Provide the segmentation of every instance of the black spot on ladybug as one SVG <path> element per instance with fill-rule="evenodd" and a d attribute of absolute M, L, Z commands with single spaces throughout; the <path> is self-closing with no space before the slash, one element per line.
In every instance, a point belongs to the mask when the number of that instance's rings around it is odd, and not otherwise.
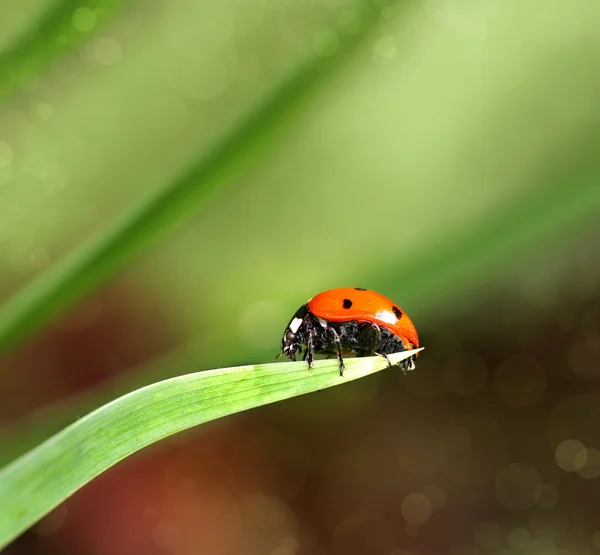
<path fill-rule="evenodd" d="M 354 289 L 358 291 L 365 291 L 368 289 L 355 287 Z"/>
<path fill-rule="evenodd" d="M 393 305 L 392 310 L 398 319 L 402 318 L 403 314 L 401 310 L 398 307 L 394 306 Z"/>
<path fill-rule="evenodd" d="M 350 299 L 344 299 L 343 302 L 343 308 L 345 309 L 349 309 L 351 308 L 353 303 L 352 302 Z"/>

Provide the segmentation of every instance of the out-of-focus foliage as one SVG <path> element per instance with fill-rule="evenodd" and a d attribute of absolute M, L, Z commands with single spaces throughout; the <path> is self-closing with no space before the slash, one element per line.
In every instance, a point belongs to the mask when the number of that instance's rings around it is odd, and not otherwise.
<path fill-rule="evenodd" d="M 113 7 L 126 4 L 128 0 L 30 0 L 26 2 L 8 0 L 3 3 L 2 12 L 3 18 L 0 22 L 0 98 L 10 96 L 15 90 L 32 91 L 37 88 L 40 74 L 59 54 L 82 44 L 111 14 Z"/>
<path fill-rule="evenodd" d="M 363 1 L 349 11 L 357 27 L 336 32 L 335 28 L 322 32 L 334 38 L 328 50 L 310 53 L 282 78 L 262 100 L 252 107 L 229 129 L 216 138 L 187 170 L 169 180 L 152 195 L 148 195 L 115 225 L 83 244 L 39 277 L 3 306 L 0 312 L 0 353 L 10 348 L 25 335 L 35 330 L 104 281 L 131 259 L 140 250 L 194 210 L 209 195 L 235 177 L 275 136 L 275 130 L 295 112 L 304 99 L 340 66 L 349 53 L 376 28 L 381 18 L 380 10 Z M 386 4 L 389 10 L 396 3 L 391 1 Z"/>
<path fill-rule="evenodd" d="M 93 405 L 109 376 L 127 390 L 124 372 L 193 339 L 193 356 L 168 366 L 173 373 L 271 359 L 291 313 L 317 291 L 346 284 L 374 288 L 396 300 L 413 318 L 427 347 L 413 376 L 398 382 L 391 374 L 286 404 L 183 440 L 147 461 L 119 468 L 73 498 L 13 548 L 15 553 L 69 552 L 76 545 L 94 546 L 95 553 L 184 552 L 192 545 L 213 553 L 374 553 L 492 553 L 509 549 L 565 555 L 600 549 L 593 513 L 600 441 L 595 431 L 598 343 L 600 180 L 600 71 L 600 5 L 595 1 L 418 0 L 391 8 L 374 0 L 384 21 L 347 66 L 316 93 L 254 166 L 208 200 L 192 221 L 133 263 L 105 289 L 2 361 L 0 417 L 8 424 L 58 400 L 70 420 L 90 407 L 71 404 L 68 394 L 83 391 Z M 358 28 L 348 0 L 187 0 L 176 2 L 130 0 L 89 32 L 89 38 L 17 83 L 0 103 L 0 295 L 5 299 L 180 173 L 309 53 L 326 56 L 336 51 L 337 33 Z M 23 37 L 41 41 L 41 33 L 22 34 L 11 20 L 27 27 L 57 4 L 9 1 L 0 4 L 0 50 Z M 6 429 L 7 452 L 29 442 Z M 43 423 L 53 430 L 53 410 L 43 412 Z"/>

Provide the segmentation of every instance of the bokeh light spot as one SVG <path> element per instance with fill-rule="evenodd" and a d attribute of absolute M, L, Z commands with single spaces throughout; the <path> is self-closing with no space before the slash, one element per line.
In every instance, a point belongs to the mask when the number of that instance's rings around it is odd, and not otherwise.
<path fill-rule="evenodd" d="M 495 484 L 495 489 L 496 495 L 500 502 L 506 507 L 512 510 L 525 510 L 534 507 L 536 502 L 535 495 L 535 491 L 541 483 L 541 479 L 537 471 L 532 467 L 528 465 L 520 463 L 513 463 L 503 468 L 496 477 Z"/>
<path fill-rule="evenodd" d="M 558 553 L 557 549 L 555 545 L 550 539 L 543 537 L 534 538 L 530 541 L 525 550 L 523 555 L 557 555 Z"/>
<path fill-rule="evenodd" d="M 587 450 L 583 443 L 575 439 L 568 439 L 561 442 L 557 447 L 555 451 L 555 460 L 559 467 L 564 470 L 570 472 L 576 472 L 584 468 L 588 458 Z"/>
<path fill-rule="evenodd" d="M 384 36 L 376 40 L 373 46 L 373 50 L 376 55 L 381 58 L 387 60 L 392 60 L 396 57 L 397 53 L 397 47 L 396 40 L 391 36 Z"/>
<path fill-rule="evenodd" d="M 411 493 L 404 498 L 401 507 L 401 511 L 404 518 L 408 523 L 416 525 L 425 523 L 430 517 L 433 511 L 432 505 L 429 499 L 424 495 L 420 493 Z"/>
<path fill-rule="evenodd" d="M 77 30 L 81 32 L 88 32 L 92 30 L 96 25 L 97 21 L 97 16 L 94 10 L 88 7 L 80 7 L 73 12 L 72 21 L 73 27 Z"/>
<path fill-rule="evenodd" d="M 96 61 L 102 65 L 109 66 L 116 64 L 122 58 L 122 47 L 120 42 L 113 38 L 106 37 L 98 40 L 94 46 L 93 52 Z"/>
<path fill-rule="evenodd" d="M 39 120 L 46 121 L 52 117 L 54 113 L 54 109 L 50 104 L 46 103 L 38 103 L 35 107 L 35 114 Z"/>
<path fill-rule="evenodd" d="M 553 484 L 545 483 L 540 485 L 534 490 L 534 495 L 537 506 L 544 508 L 550 508 L 554 506 L 558 503 L 560 495 L 558 490 Z"/>
<path fill-rule="evenodd" d="M 594 448 L 587 448 L 586 451 L 587 456 L 586 461 L 583 467 L 577 471 L 579 476 L 585 479 L 594 479 L 600 476 L 600 451 Z"/>

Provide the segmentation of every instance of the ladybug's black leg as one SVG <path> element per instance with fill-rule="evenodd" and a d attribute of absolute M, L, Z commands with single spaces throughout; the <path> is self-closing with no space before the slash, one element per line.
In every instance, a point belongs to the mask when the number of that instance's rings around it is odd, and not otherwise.
<path fill-rule="evenodd" d="M 386 359 L 387 362 L 389 367 L 392 367 L 393 365 L 387 354 L 383 353 L 374 353 L 377 354 L 379 356 L 381 356 Z"/>
<path fill-rule="evenodd" d="M 363 323 L 360 328 L 359 335 L 361 343 L 361 354 L 374 354 L 385 358 L 389 367 L 393 366 L 389 358 L 386 353 L 380 352 L 382 339 L 382 335 L 380 327 L 378 325 L 371 323 Z"/>
<path fill-rule="evenodd" d="M 339 335 L 334 328 L 328 326 L 327 332 L 332 335 L 333 339 L 334 348 L 335 348 L 339 364 L 340 376 L 343 376 L 343 371 L 345 367 L 342 354 L 342 347 Z"/>
<path fill-rule="evenodd" d="M 314 361 L 314 355 L 315 349 L 314 342 L 314 338 L 316 334 L 316 330 L 313 328 L 311 328 L 308 334 L 307 345 L 306 351 L 304 356 L 304 360 L 308 362 L 309 369 L 311 368 Z"/>
<path fill-rule="evenodd" d="M 399 365 L 405 375 L 408 371 L 416 369 L 415 368 L 415 364 L 414 360 L 414 356 L 400 362 Z"/>
<path fill-rule="evenodd" d="M 343 377 L 343 372 L 345 368 L 345 367 L 341 350 L 337 354 L 337 356 L 339 364 L 340 376 Z"/>

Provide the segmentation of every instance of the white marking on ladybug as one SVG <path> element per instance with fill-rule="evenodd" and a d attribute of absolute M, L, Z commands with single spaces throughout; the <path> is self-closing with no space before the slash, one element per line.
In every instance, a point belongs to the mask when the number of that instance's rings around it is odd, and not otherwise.
<path fill-rule="evenodd" d="M 292 320 L 292 321 L 289 326 L 290 331 L 295 334 L 298 330 L 300 326 L 302 323 L 303 319 L 297 317 Z"/>
<path fill-rule="evenodd" d="M 397 322 L 398 318 L 390 311 L 381 311 L 376 314 L 376 318 L 383 322 L 390 324 L 394 324 Z"/>
<path fill-rule="evenodd" d="M 323 328 L 327 328 L 328 327 L 328 323 L 327 320 L 323 319 L 324 318 L 317 317 L 320 324 Z"/>

